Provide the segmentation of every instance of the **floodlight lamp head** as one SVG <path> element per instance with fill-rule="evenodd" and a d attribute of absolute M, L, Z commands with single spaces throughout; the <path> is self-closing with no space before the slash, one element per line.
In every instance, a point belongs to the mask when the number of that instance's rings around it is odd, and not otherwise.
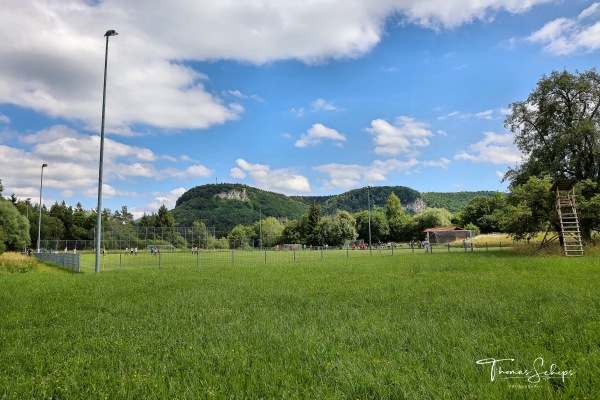
<path fill-rule="evenodd" d="M 106 37 L 118 35 L 118 33 L 114 30 L 108 30 L 105 34 L 104 36 Z"/>
<path fill-rule="evenodd" d="M 49 165 L 45 163 L 42 165 L 42 168 L 46 167 Z"/>

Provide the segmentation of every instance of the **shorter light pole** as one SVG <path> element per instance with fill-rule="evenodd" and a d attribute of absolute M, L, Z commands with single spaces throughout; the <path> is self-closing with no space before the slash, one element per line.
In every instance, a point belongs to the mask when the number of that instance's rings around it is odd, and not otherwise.
<path fill-rule="evenodd" d="M 27 198 L 26 201 L 26 217 L 29 225 L 29 217 L 28 213 L 29 209 L 29 203 L 31 200 L 31 198 Z M 27 247 L 31 244 L 28 242 L 25 249 L 25 253 L 29 253 L 27 251 Z M 29 231 L 30 233 L 30 230 Z"/>
<path fill-rule="evenodd" d="M 367 187 L 368 191 L 368 221 L 369 239 L 369 243 L 370 255 L 372 255 L 372 251 L 371 234 L 371 217 L 370 198 L 370 186 Z"/>
<path fill-rule="evenodd" d="M 38 233 L 37 246 L 37 252 L 40 253 L 41 249 L 41 231 L 42 209 L 42 199 L 43 177 L 43 172 L 44 168 L 48 166 L 48 165 L 44 163 L 41 168 L 40 188 L 40 192 L 39 213 Z"/>
<path fill-rule="evenodd" d="M 258 243 L 259 248 L 260 246 L 260 250 L 262 250 L 262 206 L 260 206 L 260 221 L 258 226 L 260 233 Z"/>

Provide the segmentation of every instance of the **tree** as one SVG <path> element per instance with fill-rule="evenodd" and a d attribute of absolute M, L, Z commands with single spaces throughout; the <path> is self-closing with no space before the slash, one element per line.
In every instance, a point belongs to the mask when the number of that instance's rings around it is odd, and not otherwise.
<path fill-rule="evenodd" d="M 333 241 L 332 237 L 334 230 L 334 222 L 332 217 L 327 216 L 321 218 L 318 223 L 313 233 L 315 240 L 315 242 L 319 245 L 331 244 Z"/>
<path fill-rule="evenodd" d="M 26 217 L 20 214 L 15 206 L 10 202 L 0 198 L 0 225 L 1 229 L 0 236 L 2 243 L 1 248 L 14 251 L 24 250 L 30 241 L 29 230 L 29 222 Z"/>
<path fill-rule="evenodd" d="M 535 236 L 539 231 L 544 231 L 548 228 L 548 224 L 552 223 L 557 231 L 561 229 L 557 214 L 554 207 L 554 200 L 552 192 L 550 190 L 552 184 L 549 177 L 542 179 L 532 176 L 527 182 L 521 185 L 511 188 L 511 192 L 507 200 L 507 206 L 504 211 L 500 220 L 500 224 L 503 232 L 509 233 L 517 239 L 522 239 L 529 236 Z"/>
<path fill-rule="evenodd" d="M 376 208 L 370 212 L 370 219 L 368 211 L 362 211 L 356 214 L 355 214 L 357 230 L 360 238 L 362 238 L 367 243 L 369 239 L 369 218 L 370 222 L 371 243 L 375 243 L 385 241 L 389 235 L 390 231 L 384 210 L 381 208 Z"/>
<path fill-rule="evenodd" d="M 231 248 L 240 248 L 248 246 L 248 240 L 253 236 L 254 232 L 253 228 L 242 224 L 238 224 L 240 225 L 235 226 L 228 235 L 227 238 L 229 241 Z"/>
<path fill-rule="evenodd" d="M 156 214 L 155 225 L 156 227 L 171 228 L 175 227 L 175 221 L 173 217 L 164 204 L 159 207 L 157 215 Z"/>
<path fill-rule="evenodd" d="M 389 239 L 393 241 L 396 241 L 410 238 L 410 235 L 412 218 L 403 211 L 400 200 L 394 193 L 391 193 L 386 204 L 386 216 L 390 230 Z"/>
<path fill-rule="evenodd" d="M 298 221 L 294 219 L 288 221 L 284 226 L 282 231 L 281 238 L 282 243 L 287 244 L 296 244 L 301 243 L 301 235 Z"/>
<path fill-rule="evenodd" d="M 279 221 L 279 220 L 273 217 L 268 217 L 262 220 L 255 223 L 254 226 L 253 236 L 260 239 L 260 232 L 262 229 L 262 247 L 271 247 L 281 243 L 282 232 L 284 228 Z"/>
<path fill-rule="evenodd" d="M 510 105 L 511 111 L 505 121 L 505 127 L 515 134 L 514 142 L 524 154 L 524 161 L 515 168 L 511 168 L 504 177 L 510 181 L 511 188 L 526 184 L 531 176 L 542 179 L 549 175 L 551 181 L 562 178 L 568 178 L 600 184 L 600 75 L 593 69 L 582 73 L 554 72 L 548 77 L 544 75 L 526 101 L 515 102 Z M 591 238 L 592 226 L 582 220 L 581 229 L 585 239 Z M 586 192 L 583 200 L 587 201 L 600 192 L 600 186 L 593 190 Z M 600 213 L 590 220 L 598 220 Z"/>
<path fill-rule="evenodd" d="M 332 231 L 330 234 L 331 244 L 342 244 L 347 241 L 354 241 L 358 237 L 358 233 L 356 229 L 356 219 L 347 211 L 339 211 L 333 219 Z"/>
<path fill-rule="evenodd" d="M 203 222 L 199 221 L 194 221 L 192 224 L 192 237 L 190 238 L 192 246 L 202 247 L 207 248 L 208 246 L 209 237 L 213 238 L 209 234 L 206 226 Z"/>
<path fill-rule="evenodd" d="M 312 204 L 309 209 L 308 215 L 304 221 L 306 222 L 303 227 L 305 240 L 307 245 L 317 245 L 321 244 L 321 239 L 317 231 L 318 222 L 324 217 L 320 206 L 316 204 Z"/>
<path fill-rule="evenodd" d="M 493 197 L 481 196 L 476 197 L 470 200 L 460 214 L 460 222 L 463 226 L 471 224 L 477 226 L 482 233 L 500 232 L 500 221 L 502 213 L 506 205 L 506 196 L 501 193 L 497 192 Z"/>
<path fill-rule="evenodd" d="M 451 220 L 452 216 L 450 212 L 444 209 L 436 208 L 426 208 L 422 213 L 415 215 L 414 220 L 416 226 L 417 234 L 421 235 L 421 234 L 425 229 L 437 227 L 444 227 L 451 226 Z"/>

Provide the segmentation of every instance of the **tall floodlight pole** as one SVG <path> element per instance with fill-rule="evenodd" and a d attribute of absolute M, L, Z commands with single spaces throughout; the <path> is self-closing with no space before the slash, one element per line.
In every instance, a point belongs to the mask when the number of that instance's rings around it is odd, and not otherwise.
<path fill-rule="evenodd" d="M 104 75 L 103 92 L 102 111 L 101 128 L 100 145 L 99 168 L 98 191 L 97 217 L 96 236 L 96 246 L 95 271 L 96 273 L 100 272 L 100 258 L 101 236 L 102 203 L 102 191 L 103 169 L 104 136 L 105 114 L 106 92 L 107 70 L 108 45 L 110 36 L 114 36 L 119 34 L 114 30 L 109 30 L 105 33 L 106 41 L 105 54 Z"/>
<path fill-rule="evenodd" d="M 44 163 L 41 168 L 40 188 L 40 192 L 39 213 L 38 233 L 37 244 L 37 252 L 39 253 L 41 249 L 40 244 L 41 246 L 41 231 L 42 209 L 42 199 L 43 177 L 43 172 L 44 168 L 48 166 L 48 165 Z"/>
<path fill-rule="evenodd" d="M 370 186 L 367 187 L 368 191 L 368 221 L 369 239 L 369 243 L 370 255 L 372 255 L 372 251 L 371 234 L 371 217 L 370 198 Z"/>

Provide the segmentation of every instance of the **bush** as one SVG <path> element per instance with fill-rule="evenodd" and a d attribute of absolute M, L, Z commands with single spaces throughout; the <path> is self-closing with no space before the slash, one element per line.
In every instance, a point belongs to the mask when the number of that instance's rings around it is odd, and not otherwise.
<path fill-rule="evenodd" d="M 27 272 L 36 271 L 37 269 L 38 262 L 36 258 L 31 257 L 16 253 L 5 253 L 0 255 L 0 273 L 12 273 L 21 272 L 19 273 Z"/>

